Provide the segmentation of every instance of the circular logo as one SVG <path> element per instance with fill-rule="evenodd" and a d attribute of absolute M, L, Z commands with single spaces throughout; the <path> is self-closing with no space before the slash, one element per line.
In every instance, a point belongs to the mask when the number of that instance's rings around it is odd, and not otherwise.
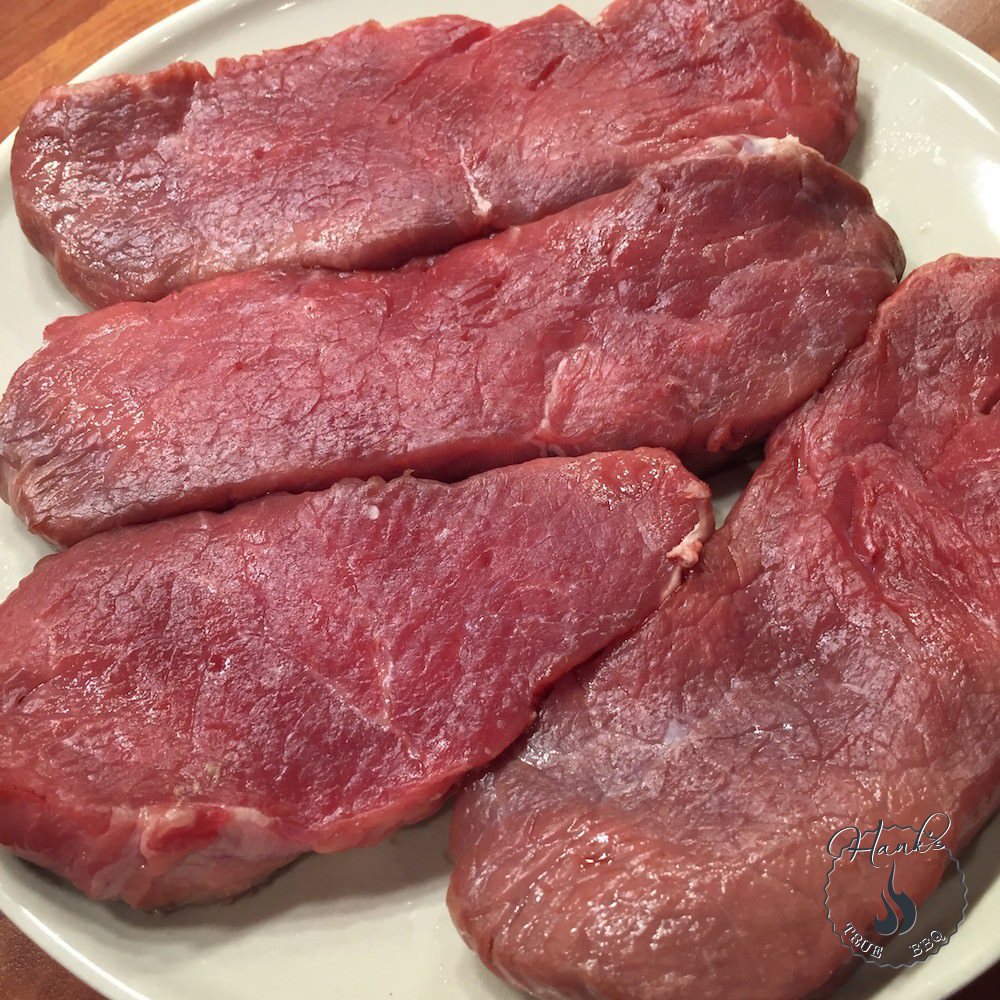
<path fill-rule="evenodd" d="M 881 822 L 868 831 L 853 826 L 840 829 L 831 836 L 826 849 L 833 861 L 827 875 L 825 903 L 828 920 L 844 947 L 861 960 L 886 968 L 902 968 L 927 960 L 943 948 L 957 932 L 967 909 L 967 888 L 961 867 L 944 840 L 952 825 L 946 813 L 934 813 L 918 828 Z"/>

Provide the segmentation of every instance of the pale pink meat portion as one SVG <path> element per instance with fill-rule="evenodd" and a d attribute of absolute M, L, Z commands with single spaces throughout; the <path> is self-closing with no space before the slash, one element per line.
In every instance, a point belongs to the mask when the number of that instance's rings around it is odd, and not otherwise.
<path fill-rule="evenodd" d="M 951 848 L 960 849 L 1000 803 L 1000 352 L 1000 261 L 949 257 L 916 271 L 884 305 L 868 338 L 839 369 L 827 389 L 783 425 L 768 443 L 767 455 L 726 525 L 711 539 L 690 579 L 642 629 L 557 685 L 525 742 L 460 797 L 451 839 L 456 866 L 449 895 L 452 914 L 465 939 L 494 971 L 538 997 L 655 1000 L 691 997 L 773 1000 L 810 995 L 841 973 L 851 957 L 831 928 L 824 909 L 828 838 L 843 825 L 872 829 L 879 820 L 918 827 L 933 812 L 951 815 Z M 835 902 L 846 912 L 877 913 L 878 897 L 862 896 L 853 876 L 840 875 Z M 918 905 L 934 889 L 941 865 L 907 890 Z"/>
<path fill-rule="evenodd" d="M 67 878 L 95 899 L 121 898 L 144 909 L 222 898 L 241 892 L 305 851 L 331 852 L 371 842 L 434 811 L 457 780 L 502 752 L 532 720 L 539 697 L 560 675 L 638 625 L 677 584 L 712 527 L 708 490 L 665 451 L 643 450 L 531 462 L 448 485 L 412 478 L 344 482 L 323 493 L 270 496 L 220 515 L 198 514 L 104 534 L 42 561 L 0 608 L 0 843 Z"/>
<path fill-rule="evenodd" d="M 319 489 L 344 476 L 395 475 L 406 469 L 444 480 L 545 454 L 653 446 L 669 448 L 696 470 L 716 464 L 734 449 L 763 436 L 823 383 L 847 350 L 859 341 L 903 265 L 898 242 L 861 185 L 794 140 L 727 138 L 699 142 L 626 186 L 534 223 L 391 272 L 258 270 L 205 282 L 155 303 L 129 303 L 52 324 L 44 347 L 16 373 L 0 404 L 0 492 L 32 530 L 65 545 L 109 527 L 200 509 L 220 509 L 272 490 Z"/>
<path fill-rule="evenodd" d="M 13 148 L 12 175 L 16 208 L 26 235 L 55 265 L 66 286 L 91 306 L 159 297 L 197 281 L 262 265 L 382 268 L 541 216 L 623 184 L 679 142 L 719 134 L 795 135 L 835 161 L 843 157 L 855 128 L 856 63 L 800 5 L 789 0 L 617 0 L 594 25 L 563 6 L 501 30 L 458 15 L 427 18 L 387 28 L 371 22 L 305 45 L 218 63 L 214 75 L 198 63 L 179 63 L 143 76 L 119 76 L 46 90 L 25 116 Z"/>

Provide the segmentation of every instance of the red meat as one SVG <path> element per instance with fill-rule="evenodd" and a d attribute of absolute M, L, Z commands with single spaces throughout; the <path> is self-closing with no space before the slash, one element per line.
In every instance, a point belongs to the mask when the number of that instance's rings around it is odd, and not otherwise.
<path fill-rule="evenodd" d="M 820 989 L 851 960 L 823 910 L 829 838 L 841 826 L 873 829 L 878 821 L 916 826 L 939 810 L 952 818 L 951 846 L 959 849 L 1000 803 L 1000 415 L 1000 261 L 951 257 L 920 270 L 884 305 L 868 339 L 839 370 L 827 390 L 786 423 L 769 442 L 767 456 L 728 522 L 711 540 L 691 578 L 640 631 L 555 688 L 526 744 L 461 797 L 453 828 L 454 876 L 449 897 L 453 915 L 466 940 L 496 972 L 541 998 L 795 998 Z M 859 889 L 846 874 L 836 885 L 841 904 Z M 929 876 L 909 893 L 919 904 L 935 886 Z M 876 916 L 878 896 L 857 908 Z"/>
<path fill-rule="evenodd" d="M 237 894 L 305 851 L 335 851 L 376 840 L 431 813 L 462 774 L 491 760 L 530 723 L 539 694 L 559 676 L 638 624 L 677 583 L 682 568 L 694 562 L 711 521 L 707 490 L 664 451 L 638 451 L 532 462 L 449 485 L 413 479 L 343 483 L 324 493 L 272 496 L 221 515 L 197 515 L 111 532 L 43 560 L 0 608 L 0 840 L 20 855 L 56 871 L 96 898 L 120 897 L 139 907 L 158 907 Z"/>
<path fill-rule="evenodd" d="M 67 286 L 91 306 L 158 297 L 197 281 L 263 264 L 321 266 L 344 269 L 393 265 L 550 212 L 621 185 L 679 140 L 741 132 L 772 136 L 796 135 L 834 160 L 842 157 L 853 132 L 856 64 L 795 0 L 618 0 L 596 27 L 564 7 L 501 30 L 458 16 L 435 17 L 385 29 L 372 22 L 306 45 L 218 63 L 214 79 L 201 64 L 180 63 L 144 76 L 119 76 L 45 91 L 23 120 L 11 157 L 16 208 L 27 236 L 55 265 Z"/>
<path fill-rule="evenodd" d="M 216 279 L 152 304 L 132 303 L 56 322 L 47 332 L 48 343 L 17 372 L 0 406 L 0 491 L 31 529 L 64 544 L 109 527 L 199 509 L 220 509 L 271 490 L 319 489 L 344 476 L 394 475 L 407 469 L 446 480 L 552 451 L 574 453 L 649 445 L 670 448 L 697 469 L 766 432 L 824 383 L 847 349 L 860 341 L 880 300 L 892 290 L 903 261 L 895 235 L 874 213 L 867 191 L 817 154 L 790 140 L 713 139 L 694 147 L 625 187 L 530 225 L 393 272 L 257 271 Z"/>

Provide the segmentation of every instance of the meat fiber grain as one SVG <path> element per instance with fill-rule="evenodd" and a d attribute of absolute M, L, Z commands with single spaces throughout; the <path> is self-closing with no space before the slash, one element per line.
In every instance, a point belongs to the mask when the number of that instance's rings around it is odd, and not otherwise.
<path fill-rule="evenodd" d="M 330 852 L 372 842 L 433 812 L 461 775 L 490 761 L 525 729 L 543 690 L 566 671 L 636 626 L 678 584 L 681 570 L 694 562 L 712 523 L 707 489 L 666 452 L 648 450 L 532 462 L 447 485 L 406 477 L 393 481 L 346 482 L 320 494 L 271 496 L 221 515 L 197 515 L 111 532 L 43 560 L 0 608 L 0 843 L 69 879 L 95 899 L 121 898 L 144 909 L 222 898 L 241 892 L 305 851 Z"/>
<path fill-rule="evenodd" d="M 950 814 L 952 849 L 963 846 L 1000 802 L 1000 410 L 1000 261 L 951 257 L 917 271 L 883 307 L 872 333 L 838 371 L 827 390 L 782 426 L 731 518 L 709 543 L 692 577 L 640 631 L 556 686 L 526 744 L 460 798 L 451 837 L 456 866 L 450 892 L 451 911 L 464 937 L 494 971 L 539 997 L 656 1000 L 691 997 L 778 1000 L 812 994 L 841 972 L 852 956 L 831 929 L 824 907 L 828 839 L 843 825 L 872 829 L 879 820 L 918 827 L 934 812 Z M 879 895 L 861 897 L 854 879 L 841 875 L 836 884 L 837 903 L 876 916 Z M 941 865 L 906 890 L 919 905 L 940 878 Z"/>
<path fill-rule="evenodd" d="M 708 139 L 622 188 L 556 215 L 393 272 L 254 271 L 198 285 L 154 304 L 129 303 L 52 324 L 44 347 L 17 372 L 0 405 L 0 492 L 32 530 L 65 545 L 109 527 L 200 509 L 220 509 L 267 491 L 321 488 L 344 476 L 394 475 L 406 469 L 445 480 L 552 451 L 573 454 L 646 445 L 670 448 L 695 468 L 705 468 L 730 450 L 761 437 L 825 382 L 845 351 L 861 339 L 879 303 L 894 287 L 903 259 L 894 234 L 875 214 L 866 189 L 793 140 Z"/>
<path fill-rule="evenodd" d="M 344 270 L 391 266 L 548 213 L 621 185 L 680 140 L 740 132 L 772 136 L 796 135 L 834 160 L 843 156 L 855 127 L 856 63 L 795 0 L 618 0 L 595 26 L 563 6 L 502 30 L 459 16 L 430 17 L 384 29 L 373 21 L 306 45 L 218 63 L 214 77 L 199 63 L 179 63 L 143 76 L 119 76 L 46 90 L 25 116 L 13 148 L 12 175 L 16 208 L 26 235 L 55 265 L 66 286 L 91 306 L 158 297 L 195 282 L 265 264 L 323 266 Z"/>

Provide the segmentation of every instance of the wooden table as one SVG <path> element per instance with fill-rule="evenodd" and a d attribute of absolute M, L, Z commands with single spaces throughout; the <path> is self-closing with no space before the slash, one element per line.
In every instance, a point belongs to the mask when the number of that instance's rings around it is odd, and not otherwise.
<path fill-rule="evenodd" d="M 187 0 L 4 0 L 0 13 L 0 137 L 12 130 L 31 101 L 44 86 L 67 81 L 110 49 L 170 13 L 188 4 Z M 0 998 L 7 1000 L 99 1000 L 96 994 L 55 963 L 10 924 L 0 916 Z M 911 5 L 946 23 L 1000 59 L 1000 0 L 906 0 Z M 1000 964 L 957 996 L 956 1000 L 993 1000 L 1000 995 Z"/>

